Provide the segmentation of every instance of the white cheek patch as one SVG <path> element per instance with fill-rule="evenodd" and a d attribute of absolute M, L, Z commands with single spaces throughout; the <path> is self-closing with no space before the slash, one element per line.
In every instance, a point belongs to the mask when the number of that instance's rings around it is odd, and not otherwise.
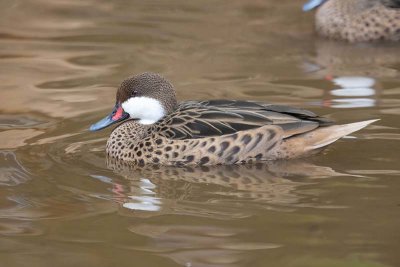
<path fill-rule="evenodd" d="M 165 111 L 163 107 L 159 101 L 153 98 L 145 97 L 132 97 L 121 104 L 121 105 L 125 112 L 129 113 L 130 117 L 134 119 L 139 119 L 139 123 L 144 124 L 152 124 L 156 122 L 165 116 Z"/>

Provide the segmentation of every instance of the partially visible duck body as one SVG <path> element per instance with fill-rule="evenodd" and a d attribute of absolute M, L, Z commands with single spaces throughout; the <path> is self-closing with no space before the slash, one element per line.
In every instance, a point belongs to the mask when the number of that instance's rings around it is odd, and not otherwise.
<path fill-rule="evenodd" d="M 371 120 L 343 125 L 335 125 L 327 119 L 320 117 L 309 111 L 285 106 L 249 101 L 221 100 L 199 101 L 188 101 L 177 103 L 173 86 L 160 75 L 152 73 L 144 73 L 125 80 L 118 90 L 115 108 L 111 114 L 91 127 L 92 131 L 98 130 L 120 121 L 126 120 L 114 129 L 107 143 L 106 149 L 108 156 L 139 165 L 150 164 L 175 165 L 205 165 L 230 164 L 295 158 L 307 156 L 316 152 L 344 136 L 360 129 L 375 121 Z"/>
<path fill-rule="evenodd" d="M 307 11 L 318 7 L 316 14 L 316 30 L 321 35 L 332 39 L 345 40 L 351 42 L 395 41 L 400 41 L 400 0 L 311 0 L 303 6 L 303 10 Z"/>

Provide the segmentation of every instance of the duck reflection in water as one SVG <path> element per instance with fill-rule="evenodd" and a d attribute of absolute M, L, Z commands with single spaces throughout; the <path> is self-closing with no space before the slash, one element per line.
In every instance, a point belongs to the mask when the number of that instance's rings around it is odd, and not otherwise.
<path fill-rule="evenodd" d="M 154 165 L 140 167 L 108 157 L 107 162 L 108 167 L 128 180 L 129 185 L 124 199 L 121 199 L 119 213 L 123 216 L 135 218 L 128 229 L 133 233 L 147 238 L 152 241 L 142 247 L 125 245 L 124 249 L 140 250 L 166 257 L 184 266 L 241 266 L 252 261 L 252 252 L 259 250 L 269 250 L 283 246 L 264 233 L 254 233 L 254 230 L 234 223 L 238 220 L 250 218 L 261 212 L 290 212 L 300 207 L 318 205 L 312 202 L 318 192 L 303 192 L 298 188 L 318 181 L 315 179 L 334 177 L 343 175 L 330 168 L 312 164 L 309 160 L 281 161 L 254 164 L 187 167 L 173 167 Z M 161 215 L 181 215 L 186 219 L 180 222 L 150 218 L 170 218 Z M 229 226 L 220 226 L 215 220 L 229 220 Z"/>
<path fill-rule="evenodd" d="M 168 213 L 190 213 L 197 216 L 230 217 L 241 217 L 249 215 L 247 209 L 236 209 L 232 202 L 243 202 L 239 205 L 252 204 L 257 205 L 262 204 L 263 209 L 267 207 L 277 209 L 292 210 L 305 196 L 295 190 L 299 187 L 314 182 L 316 178 L 333 177 L 343 175 L 328 167 L 318 166 L 304 160 L 282 161 L 241 165 L 201 166 L 174 167 L 170 166 L 150 165 L 141 167 L 108 157 L 107 166 L 130 181 L 130 190 L 125 195 L 122 206 L 126 208 L 138 211 L 144 211 L 145 216 L 150 216 Z M 225 213 L 220 211 L 224 209 Z"/>
<path fill-rule="evenodd" d="M 304 61 L 302 65 L 303 70 L 318 79 L 324 79 L 330 83 L 325 82 L 320 91 L 322 91 L 321 100 L 312 104 L 320 106 L 339 109 L 358 108 L 367 108 L 379 106 L 384 89 L 380 79 L 385 76 L 390 77 L 399 75 L 396 66 L 400 66 L 398 57 L 395 57 L 400 51 L 397 47 L 390 46 L 386 47 L 375 47 L 371 45 L 365 46 L 350 46 L 347 44 L 328 43 L 319 41 L 317 44 L 316 57 L 310 60 Z M 381 77 L 379 80 L 373 77 Z M 365 58 L 365 54 L 370 55 Z"/>
<path fill-rule="evenodd" d="M 326 79 L 332 82 L 335 86 L 335 88 L 329 91 L 329 95 L 325 91 L 324 98 L 322 105 L 326 107 L 339 108 L 360 108 L 373 107 L 378 105 L 379 93 L 377 82 L 374 78 L 363 76 L 343 76 L 337 77 L 327 76 Z"/>

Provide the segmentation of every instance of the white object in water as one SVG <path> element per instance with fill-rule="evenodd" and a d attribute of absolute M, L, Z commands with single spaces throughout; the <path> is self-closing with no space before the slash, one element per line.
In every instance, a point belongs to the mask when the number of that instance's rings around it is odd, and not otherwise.
<path fill-rule="evenodd" d="M 375 85 L 375 79 L 369 77 L 355 76 L 341 76 L 343 77 L 339 77 L 332 79 L 332 82 L 339 86 L 343 88 L 367 88 L 371 87 Z"/>
<path fill-rule="evenodd" d="M 352 97 L 350 96 L 358 97 L 364 97 L 371 96 L 375 95 L 375 90 L 372 88 L 343 88 L 341 89 L 335 89 L 331 91 L 330 90 L 331 95 L 338 96 Z"/>

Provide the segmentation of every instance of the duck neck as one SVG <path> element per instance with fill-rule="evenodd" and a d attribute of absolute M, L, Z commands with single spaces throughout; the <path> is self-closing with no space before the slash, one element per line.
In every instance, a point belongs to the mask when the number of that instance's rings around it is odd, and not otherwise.
<path fill-rule="evenodd" d="M 111 134 L 107 142 L 106 150 L 109 155 L 114 157 L 133 147 L 144 138 L 148 135 L 148 130 L 151 125 L 144 125 L 137 122 L 137 120 L 128 120 L 115 128 Z"/>

